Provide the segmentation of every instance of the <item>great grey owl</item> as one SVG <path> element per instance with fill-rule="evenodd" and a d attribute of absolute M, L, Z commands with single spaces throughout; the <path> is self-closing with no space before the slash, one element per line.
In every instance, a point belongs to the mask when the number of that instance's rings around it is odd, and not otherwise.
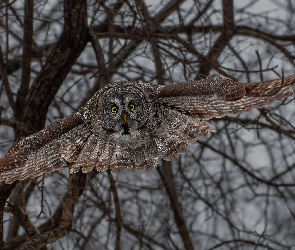
<path fill-rule="evenodd" d="M 135 171 L 157 167 L 158 158 L 169 160 L 176 158 L 179 153 L 185 151 L 190 143 L 194 143 L 199 135 L 206 135 L 213 129 L 203 121 L 215 117 L 221 117 L 228 113 L 238 113 L 249 110 L 255 107 L 261 107 L 274 101 L 292 95 L 287 89 L 295 84 L 295 76 L 275 80 L 264 82 L 244 84 L 239 83 L 229 78 L 216 77 L 164 86 L 148 83 L 126 82 L 112 83 L 99 91 L 75 114 L 59 121 L 44 129 L 18 142 L 8 153 L 6 157 L 0 160 L 0 180 L 7 183 L 52 172 L 62 168 L 65 164 L 69 165 L 71 174 L 81 169 L 85 174 L 95 168 L 99 171 L 103 171 L 109 168 L 113 171 L 118 171 L 125 168 Z"/>

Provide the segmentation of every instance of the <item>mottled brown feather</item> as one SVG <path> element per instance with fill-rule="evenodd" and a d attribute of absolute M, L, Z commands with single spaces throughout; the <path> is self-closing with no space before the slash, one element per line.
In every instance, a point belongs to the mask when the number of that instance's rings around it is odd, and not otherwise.
<path fill-rule="evenodd" d="M 221 117 L 228 113 L 238 113 L 256 108 L 261 107 L 274 101 L 292 95 L 292 93 L 288 91 L 289 87 L 295 86 L 295 76 L 291 76 L 270 81 L 244 84 L 245 83 L 239 83 L 233 79 L 219 77 L 211 78 L 211 77 L 198 81 L 194 81 L 165 86 L 159 91 L 159 96 L 164 103 L 169 107 L 196 118 L 203 119 L 209 119 L 215 117 Z"/>
<path fill-rule="evenodd" d="M 228 113 L 238 113 L 262 106 L 291 95 L 288 88 L 295 85 L 295 75 L 271 81 L 243 84 L 232 79 L 219 77 L 181 83 L 162 87 L 154 84 L 145 83 L 127 82 L 112 83 L 100 90 L 74 115 L 57 122 L 35 134 L 20 141 L 12 148 L 4 159 L 0 159 L 0 181 L 11 183 L 16 180 L 21 180 L 31 177 L 36 177 L 46 173 L 50 173 L 63 167 L 65 162 L 69 164 L 71 173 L 79 171 L 88 172 L 95 168 L 99 171 L 104 171 L 108 168 L 115 172 L 125 168 L 134 171 L 153 168 L 157 165 L 158 157 L 168 160 L 172 160 L 187 149 L 189 143 L 194 143 L 200 135 L 206 135 L 211 132 L 212 128 L 201 120 L 216 117 L 221 117 Z M 138 103 L 144 104 L 139 120 L 144 119 L 145 123 L 137 127 L 135 120 L 131 131 L 130 126 L 126 131 L 125 124 L 120 124 L 120 118 L 114 122 L 123 132 L 110 130 L 107 124 L 102 125 L 104 120 L 113 116 L 103 115 L 100 111 L 107 107 L 106 102 L 114 102 L 113 94 L 120 94 L 121 98 L 136 93 L 140 98 Z M 106 92 L 106 99 L 102 98 Z M 126 137 L 129 132 L 130 137 Z M 126 92 L 122 92 L 125 88 Z"/>
<path fill-rule="evenodd" d="M 70 117 L 63 119 L 32 135 L 21 140 L 13 146 L 4 159 L 0 159 L 0 181 L 4 181 L 7 183 L 11 183 L 16 180 L 40 175 L 43 173 L 51 172 L 63 166 L 63 163 L 58 154 L 58 147 L 56 139 L 57 139 L 61 136 L 77 126 L 83 124 L 83 120 L 77 116 L 70 116 Z"/>

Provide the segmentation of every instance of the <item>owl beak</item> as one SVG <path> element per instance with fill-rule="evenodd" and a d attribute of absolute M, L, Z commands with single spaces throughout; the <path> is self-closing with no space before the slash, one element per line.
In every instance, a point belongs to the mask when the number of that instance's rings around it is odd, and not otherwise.
<path fill-rule="evenodd" d="M 123 120 L 125 124 L 127 121 L 127 114 L 125 113 L 123 113 Z"/>

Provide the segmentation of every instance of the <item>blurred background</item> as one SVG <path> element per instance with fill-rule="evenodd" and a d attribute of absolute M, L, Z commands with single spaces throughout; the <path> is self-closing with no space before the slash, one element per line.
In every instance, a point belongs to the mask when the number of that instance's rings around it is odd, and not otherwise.
<path fill-rule="evenodd" d="M 70 176 L 68 167 L 51 175 L 2 186 L 5 191 L 4 216 L 2 221 L 4 232 L 4 249 L 67 249 L 260 249 L 295 249 L 295 101 L 294 96 L 240 115 L 231 115 L 208 121 L 215 131 L 207 137 L 202 137 L 175 161 L 169 162 L 160 161 L 156 169 L 134 173 L 127 170 L 113 174 L 94 172 L 77 176 L 83 181 L 76 185 L 75 176 Z M 90 99 L 93 94 L 108 82 L 129 80 L 144 82 L 153 82 L 162 85 L 220 75 L 234 78 L 243 83 L 274 79 L 295 74 L 295 2 L 291 0 L 247 0 L 243 1 L 225 0 L 175 0 L 149 1 L 145 0 L 57 1 L 16 1 L 2 0 L 0 4 L 0 156 L 4 157 L 15 141 L 40 130 L 46 126 L 75 112 Z M 35 242 L 44 242 L 42 248 L 34 248 Z M 65 226 L 65 214 L 71 217 Z"/>

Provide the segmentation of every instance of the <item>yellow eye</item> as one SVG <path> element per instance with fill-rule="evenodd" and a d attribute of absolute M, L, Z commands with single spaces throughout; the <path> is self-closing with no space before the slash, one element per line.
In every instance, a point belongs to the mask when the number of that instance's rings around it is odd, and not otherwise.
<path fill-rule="evenodd" d="M 131 111 L 134 111 L 135 109 L 135 104 L 131 103 L 128 105 L 128 106 Z"/>
<path fill-rule="evenodd" d="M 117 113 L 118 109 L 119 108 L 115 105 L 114 104 L 111 108 L 111 112 L 113 113 Z"/>

